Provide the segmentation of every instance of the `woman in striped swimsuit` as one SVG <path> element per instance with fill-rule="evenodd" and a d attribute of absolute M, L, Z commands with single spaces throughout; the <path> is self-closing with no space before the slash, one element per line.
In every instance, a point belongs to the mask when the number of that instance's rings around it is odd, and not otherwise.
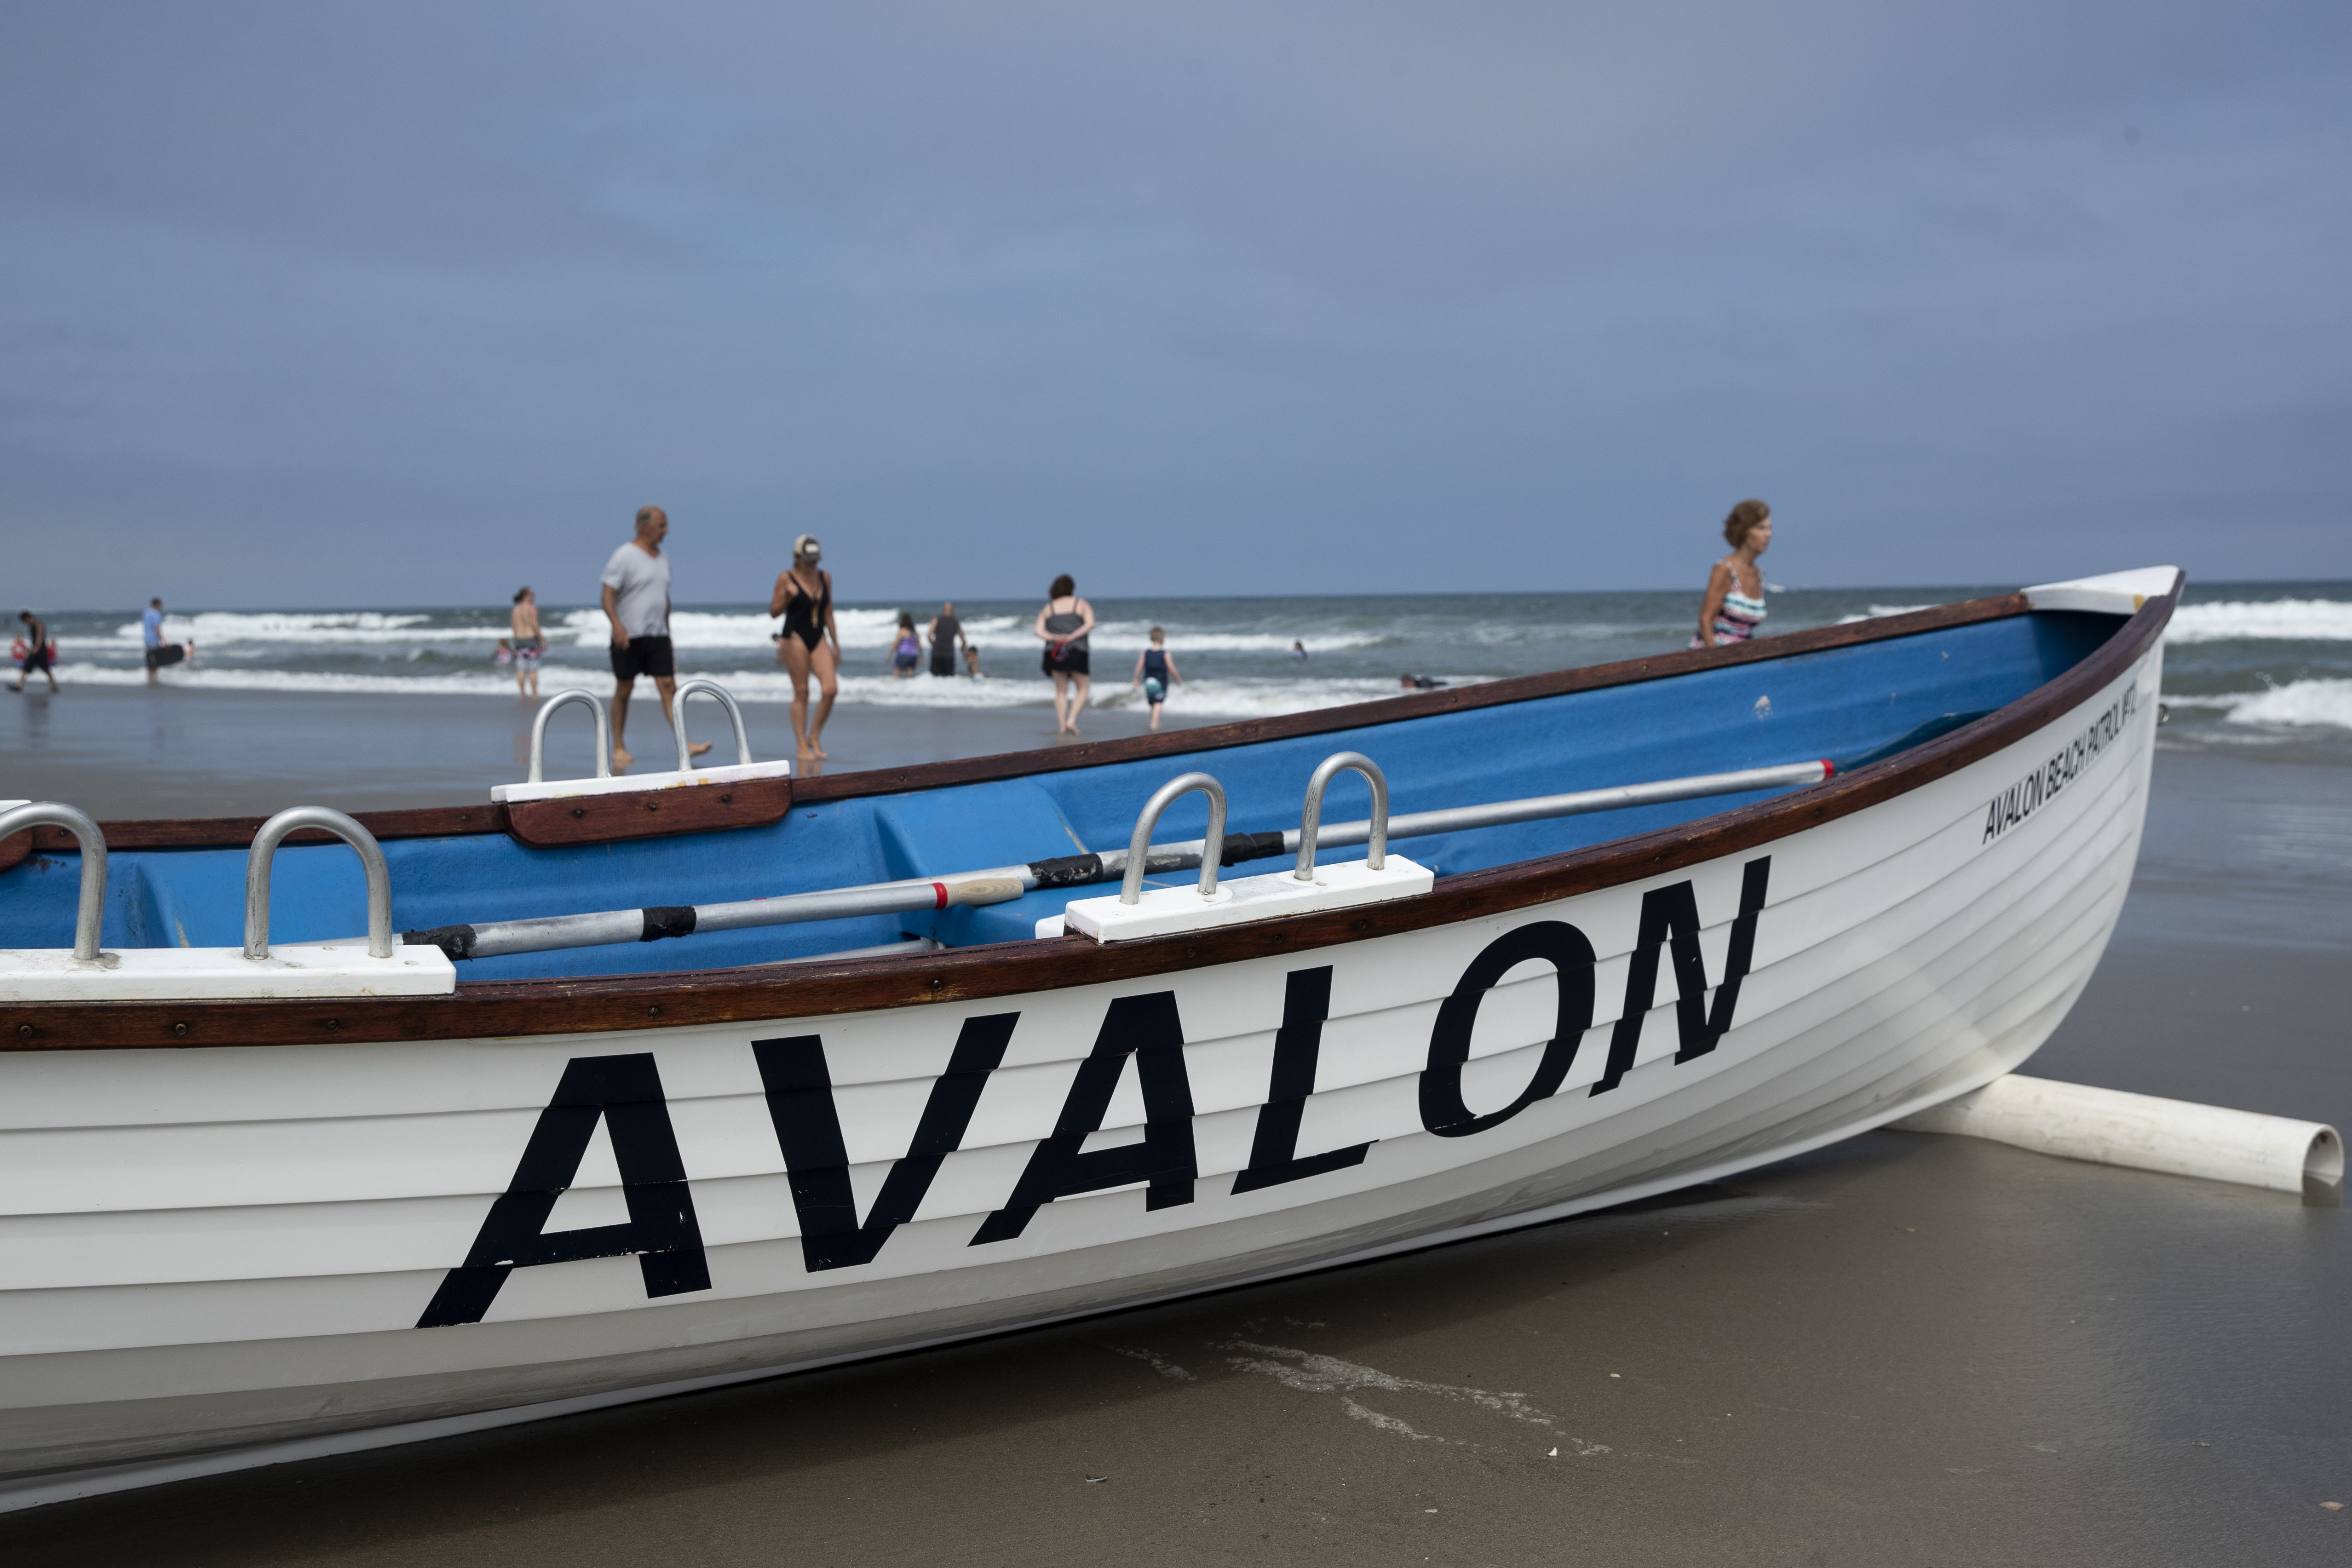
<path fill-rule="evenodd" d="M 1715 563 L 1702 605 L 1698 631 L 1688 645 L 1696 648 L 1750 640 L 1767 613 L 1763 582 L 1758 559 L 1770 543 L 1772 526 L 1768 504 L 1750 498 L 1735 507 L 1724 524 L 1724 534 L 1734 552 Z"/>

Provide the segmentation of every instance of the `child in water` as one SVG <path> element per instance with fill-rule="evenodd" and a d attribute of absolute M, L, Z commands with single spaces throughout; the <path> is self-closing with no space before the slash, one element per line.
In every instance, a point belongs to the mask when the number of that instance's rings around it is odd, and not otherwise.
<path fill-rule="evenodd" d="M 898 627 L 893 659 L 894 674 L 898 678 L 911 678 L 917 672 L 922 650 L 911 612 L 900 611 L 898 618 Z"/>
<path fill-rule="evenodd" d="M 1171 684 L 1181 684 L 1181 677 L 1166 651 L 1164 628 L 1153 626 L 1150 632 L 1150 646 L 1139 654 L 1130 689 L 1139 686 L 1146 695 L 1150 707 L 1150 730 L 1156 732 L 1160 727 L 1161 706 L 1167 695 Z"/>

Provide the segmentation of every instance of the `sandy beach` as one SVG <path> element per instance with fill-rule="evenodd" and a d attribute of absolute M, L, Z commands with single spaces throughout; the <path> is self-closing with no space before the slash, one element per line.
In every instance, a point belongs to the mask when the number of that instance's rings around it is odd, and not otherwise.
<path fill-rule="evenodd" d="M 853 1563 L 2314 1563 L 2343 1561 L 2352 1496 L 2352 1345 L 2341 1332 L 2352 1270 L 2345 1213 L 2254 1190 L 2059 1161 L 1970 1141 L 1884 1132 L 1731 1181 L 1634 1207 L 1355 1268 L 962 1346 L 460 1439 L 178 1484 L 0 1519 L 0 1552 L 40 1563 L 500 1564 Z M 2330 759 L 2162 749 L 2138 877 L 2113 946 L 2089 990 L 2031 1071 L 2063 1079 L 2352 1124 L 2336 977 L 2352 948 L 2352 771 Z M 300 799 L 373 807 L 478 798 L 483 777 L 515 777 L 523 710 L 441 699 L 320 700 L 132 690 L 47 707 L 45 747 L 13 751 L 16 789 L 83 800 L 106 816 L 262 810 Z M 858 714 L 837 726 L 841 766 L 1043 743 L 1049 716 Z M 126 766 L 121 735 L 145 724 L 153 757 Z M 773 749 L 782 711 L 753 709 L 755 747 Z"/>
<path fill-rule="evenodd" d="M 152 816 L 253 815 L 309 802 L 357 810 L 483 802 L 493 784 L 526 779 L 534 705 L 499 697 L 257 692 L 85 686 L 58 700 L 37 695 L 0 715 L 14 738 L 5 772 L 8 789 L 22 798 L 68 800 L 102 820 Z M 842 710 L 826 736 L 825 772 L 844 772 L 1056 745 L 1050 708 L 910 709 L 863 707 Z M 649 690 L 637 693 L 625 733 L 640 773 L 676 768 L 676 741 Z M 586 775 L 593 768 L 592 721 L 576 706 L 550 723 L 545 769 L 550 778 Z M 788 708 L 756 702 L 742 708 L 755 759 L 793 756 Z M 734 761 L 731 733 L 715 703 L 689 703 L 691 737 L 715 743 L 709 760 Z M 1097 709 L 1086 715 L 1082 740 L 1143 733 L 1145 714 Z"/>

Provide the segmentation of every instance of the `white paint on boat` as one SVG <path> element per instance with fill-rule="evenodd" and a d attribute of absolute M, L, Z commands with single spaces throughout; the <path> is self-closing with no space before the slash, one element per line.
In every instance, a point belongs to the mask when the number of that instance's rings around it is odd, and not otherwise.
<path fill-rule="evenodd" d="M 97 960 L 76 960 L 68 949 L 0 949 L 0 1001 L 33 1002 L 362 998 L 451 994 L 457 986 L 455 967 L 437 947 L 399 946 L 386 958 L 371 957 L 364 936 L 326 943 L 273 945 L 265 958 L 247 959 L 239 948 L 157 947 L 102 951 Z"/>
<path fill-rule="evenodd" d="M 2340 1193 L 2344 1172 L 2343 1146 L 2336 1128 L 2321 1124 L 2012 1074 L 1944 1103 L 1912 1114 L 1895 1124 L 1903 1130 L 1977 1136 L 2066 1158 L 2185 1176 L 2294 1193 Z"/>
<path fill-rule="evenodd" d="M 2123 676 L 2007 747 L 1851 814 L 1688 868 L 1517 909 L 1307 951 L 980 1001 L 567 1036 L 171 1051 L 22 1051 L 0 1055 L 0 1462 L 28 1500 L 70 1473 L 122 1475 L 352 1448 L 731 1382 L 1212 1290 L 1559 1218 L 1685 1186 L 1821 1146 L 1980 1086 L 2022 1063 L 2081 994 L 2121 908 L 2141 831 L 2162 650 L 2151 647 Z M 525 1180 L 540 1131 L 582 1111 L 557 1092 L 583 1063 L 628 1063 L 654 1097 L 596 1103 L 601 1136 L 656 1109 L 685 1179 L 663 1184 L 673 1209 L 689 1204 L 706 1282 L 654 1295 L 645 1258 L 626 1252 L 513 1266 L 476 1316 L 419 1328 L 510 1197 L 591 1197 L 634 1216 L 619 1158 Z M 949 1082 L 976 1084 L 968 1121 L 908 1214 L 863 1260 L 817 1262 L 782 1145 L 783 1117 L 814 1106 L 836 1118 L 850 1219 L 867 1224 Z M 1073 1186 L 1024 1206 L 1022 1184 L 1056 1139 L 1094 1159 L 1159 1138 L 1189 1145 L 1189 1176 Z M 1071 1136 L 1081 1074 L 1147 1013 L 1177 1034 L 1130 1068 Z M 1310 1033 L 1317 1046 L 1295 1124 L 1265 1151 L 1278 1052 Z M 949 1072 L 968 1031 L 996 1029 L 1002 1053 L 982 1075 Z M 761 1052 L 789 1049 L 823 1070 L 822 1088 L 769 1079 Z M 1669 925 L 1696 962 L 1664 962 Z M 1726 977 L 1738 951 L 1748 966 L 1735 997 Z"/>
<path fill-rule="evenodd" d="M 2029 587 L 2021 591 L 2036 611 L 2067 611 L 2125 615 L 2135 613 L 2148 601 L 2171 592 L 2179 574 L 2177 568 L 2154 566 Z"/>
<path fill-rule="evenodd" d="M 792 777 L 792 764 L 788 759 L 769 762 L 715 766 L 686 771 L 674 771 L 501 785 L 492 788 L 491 798 L 495 803 L 514 804 L 551 799 L 706 787 L 747 781 Z"/>
<path fill-rule="evenodd" d="M 1066 906 L 1064 928 L 1104 943 L 1221 928 L 1299 915 L 1360 906 L 1429 893 L 1434 885 L 1434 873 L 1400 855 L 1389 853 L 1378 871 L 1360 861 L 1317 865 L 1313 882 L 1300 882 L 1292 871 L 1221 880 L 1213 894 L 1204 897 L 1193 882 L 1143 891 L 1137 904 L 1125 904 L 1117 894 L 1074 900 Z"/>

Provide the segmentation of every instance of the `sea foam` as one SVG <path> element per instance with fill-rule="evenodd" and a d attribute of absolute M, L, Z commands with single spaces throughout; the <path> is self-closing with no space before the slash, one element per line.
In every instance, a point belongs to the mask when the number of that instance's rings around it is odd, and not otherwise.
<path fill-rule="evenodd" d="M 513 698 L 517 687 L 509 673 L 390 675 L 206 666 L 174 666 L 163 674 L 163 685 L 205 690 L 369 695 L 416 695 Z M 1168 712 L 1195 717 L 1256 717 L 1335 706 L 1400 695 L 1396 682 L 1377 678 L 1300 679 L 1226 679 L 1188 680 L 1168 697 Z M 920 674 L 904 680 L 888 674 L 847 674 L 840 677 L 838 700 L 843 706 L 995 710 L 1051 706 L 1054 687 L 1041 676 L 940 678 Z M 781 670 L 696 672 L 690 661 L 680 661 L 679 679 L 706 672 L 745 704 L 789 704 L 793 694 L 789 675 Z M 144 670 L 68 661 L 58 668 L 58 680 L 68 685 L 136 686 L 145 683 Z M 541 674 L 543 696 L 574 685 L 609 698 L 613 678 L 605 672 L 547 664 Z M 1121 679 L 1097 681 L 1088 696 L 1090 708 L 1141 710 L 1146 699 Z M 1476 677 L 1464 677 L 1456 685 L 1476 684 Z"/>
<path fill-rule="evenodd" d="M 2352 679 L 2303 679 L 2252 695 L 2227 696 L 2227 716 L 2232 723 L 2301 727 L 2321 726 L 2352 728 Z"/>
<path fill-rule="evenodd" d="M 208 643 L 374 643 L 449 639 L 480 640 L 503 635 L 503 629 L 426 627 L 430 613 L 350 612 L 205 612 L 193 615 L 165 614 L 163 638 L 171 642 L 198 641 L 200 649 Z M 137 646 L 142 644 L 142 625 L 136 620 L 120 624 L 113 632 L 112 643 Z M 105 644 L 105 640 L 79 637 L 60 641 L 60 646 Z"/>
<path fill-rule="evenodd" d="M 2168 643 L 2186 643 L 2243 640 L 2352 641 L 2352 602 L 2324 600 L 2290 599 L 2274 601 L 2225 601 L 2184 605 L 2176 611 L 2166 633 Z"/>

